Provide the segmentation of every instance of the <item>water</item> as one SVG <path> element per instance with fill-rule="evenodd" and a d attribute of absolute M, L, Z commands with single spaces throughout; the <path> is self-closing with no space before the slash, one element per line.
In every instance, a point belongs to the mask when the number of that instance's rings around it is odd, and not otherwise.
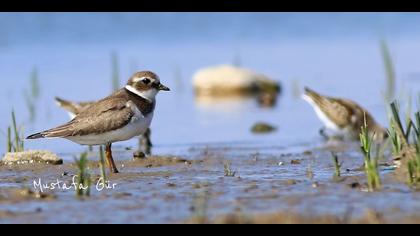
<path fill-rule="evenodd" d="M 275 144 L 284 147 L 319 141 L 318 130 L 321 126 L 310 106 L 300 99 L 293 96 L 293 85 L 296 81 L 302 86 L 306 85 L 325 94 L 350 98 L 358 102 L 370 110 L 379 122 L 386 125 L 387 121 L 382 93 L 385 89 L 385 76 L 378 40 L 385 35 L 395 63 L 399 91 L 416 93 L 418 88 L 420 50 L 419 35 L 415 27 L 407 27 L 420 20 L 420 14 L 280 14 L 213 13 L 197 14 L 192 13 L 132 14 L 74 14 L 37 14 L 1 13 L 0 20 L 4 34 L 0 54 L 0 69 L 2 73 L 2 94 L 0 126 L 3 133 L 10 122 L 9 112 L 14 108 L 19 120 L 25 125 L 25 135 L 49 128 L 68 121 L 67 114 L 56 106 L 53 100 L 54 96 L 80 101 L 100 99 L 111 92 L 111 54 L 114 50 L 119 56 L 121 84 L 135 71 L 148 69 L 157 72 L 165 84 L 172 88 L 172 92 L 159 94 L 157 108 L 152 126 L 156 153 L 176 152 L 178 148 L 206 143 L 222 143 Z M 253 99 L 204 103 L 195 101 L 191 83 L 194 73 L 200 68 L 233 62 L 238 56 L 242 66 L 253 69 L 281 82 L 283 89 L 278 105 L 272 109 L 260 108 Z M 37 117 L 34 123 L 29 122 L 29 113 L 22 95 L 24 89 L 30 89 L 29 76 L 34 67 L 38 69 L 41 87 L 41 98 L 37 103 Z M 26 142 L 28 148 L 50 149 L 59 153 L 74 153 L 85 149 L 66 140 L 42 140 Z M 268 135 L 253 135 L 249 130 L 256 121 L 266 121 L 278 127 L 278 132 Z M 136 139 L 120 144 L 124 146 L 136 146 Z M 5 143 L 5 135 L 0 135 L 0 143 Z M 0 152 L 4 152 L 6 145 L 1 145 Z"/>

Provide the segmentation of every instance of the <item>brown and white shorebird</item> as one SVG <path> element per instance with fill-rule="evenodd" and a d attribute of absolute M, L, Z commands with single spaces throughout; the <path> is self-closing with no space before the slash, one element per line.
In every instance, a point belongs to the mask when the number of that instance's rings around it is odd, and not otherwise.
<path fill-rule="evenodd" d="M 160 83 L 160 79 L 155 73 L 148 71 L 142 71 L 134 74 L 128 81 L 125 87 L 105 98 L 89 105 L 83 109 L 69 122 L 61 126 L 28 136 L 27 139 L 50 138 L 64 138 L 82 145 L 105 145 L 107 162 L 110 170 L 115 173 L 119 173 L 113 160 L 111 147 L 113 143 L 127 140 L 145 133 L 151 124 L 156 103 L 155 98 L 159 91 L 169 91 L 169 88 Z"/>
<path fill-rule="evenodd" d="M 91 105 L 95 103 L 91 101 L 87 102 L 75 102 L 67 100 L 57 97 L 55 97 L 55 100 L 58 106 L 62 108 L 67 111 L 71 119 L 75 118 L 77 114 L 79 114 L 82 110 Z M 145 154 L 150 155 L 151 153 L 151 148 L 153 145 L 151 141 L 151 131 L 149 127 L 146 132 L 142 134 L 139 140 L 139 144 L 140 148 Z"/>
<path fill-rule="evenodd" d="M 359 139 L 359 135 L 361 131 L 361 128 L 364 124 L 365 118 L 366 116 L 366 121 L 370 135 L 376 134 L 374 138 L 377 141 L 381 141 L 388 137 L 387 131 L 379 124 L 375 120 L 369 112 L 355 102 L 347 99 L 337 98 L 324 96 L 306 87 L 302 97 L 302 98 L 312 106 L 320 120 L 324 123 L 325 127 L 320 132 L 325 136 L 326 129 L 333 132 L 334 135 L 345 137 L 349 137 L 353 139 Z"/>

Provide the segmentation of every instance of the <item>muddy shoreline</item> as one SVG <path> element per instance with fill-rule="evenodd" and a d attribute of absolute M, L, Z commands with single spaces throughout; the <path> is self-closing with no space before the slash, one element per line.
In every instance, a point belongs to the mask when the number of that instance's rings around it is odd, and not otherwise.
<path fill-rule="evenodd" d="M 218 146 L 192 148 L 182 156 L 154 156 L 143 159 L 131 159 L 132 151 L 119 151 L 124 157 L 116 162 L 121 170 L 121 174 L 112 174 L 108 176 L 110 185 L 115 184 L 114 188 L 97 190 L 95 185 L 100 177 L 99 164 L 94 157 L 89 163 L 89 168 L 95 180 L 93 184 L 90 197 L 76 197 L 73 189 L 66 190 L 60 189 L 40 191 L 34 187 L 34 182 L 42 178 L 42 183 L 53 183 L 57 181 L 71 185 L 73 176 L 78 173 L 74 163 L 66 162 L 62 165 L 29 164 L 25 165 L 0 165 L 0 223 L 420 223 L 420 195 L 403 183 L 397 181 L 392 171 L 382 170 L 383 190 L 376 192 L 367 192 L 366 180 L 363 171 L 355 171 L 363 162 L 361 155 L 357 150 L 357 144 L 335 146 L 327 146 L 291 152 L 281 152 L 263 147 L 246 149 L 242 146 L 222 147 Z M 330 154 L 331 150 L 337 151 L 342 163 L 342 178 L 333 178 L 334 168 Z M 225 163 L 230 162 L 233 176 L 226 176 Z"/>

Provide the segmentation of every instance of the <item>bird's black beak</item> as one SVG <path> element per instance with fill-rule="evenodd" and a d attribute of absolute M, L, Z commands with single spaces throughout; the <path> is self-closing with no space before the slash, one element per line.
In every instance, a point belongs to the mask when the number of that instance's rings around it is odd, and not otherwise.
<path fill-rule="evenodd" d="M 158 90 L 165 91 L 170 91 L 170 89 L 166 86 L 162 84 L 160 84 L 159 83 Z"/>

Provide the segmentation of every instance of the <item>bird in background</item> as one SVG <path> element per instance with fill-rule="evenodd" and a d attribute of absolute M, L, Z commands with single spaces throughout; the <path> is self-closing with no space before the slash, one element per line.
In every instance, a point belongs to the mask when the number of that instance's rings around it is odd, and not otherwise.
<path fill-rule="evenodd" d="M 325 127 L 320 130 L 321 135 L 327 138 L 336 137 L 341 137 L 353 139 L 359 139 L 359 135 L 361 131 L 361 127 L 365 125 L 365 118 L 369 134 L 374 136 L 374 141 L 382 141 L 388 137 L 387 130 L 377 123 L 371 114 L 364 108 L 355 102 L 348 99 L 331 97 L 322 95 L 307 87 L 305 87 L 302 98 L 310 104 L 313 108 L 318 117 L 323 123 Z"/>

